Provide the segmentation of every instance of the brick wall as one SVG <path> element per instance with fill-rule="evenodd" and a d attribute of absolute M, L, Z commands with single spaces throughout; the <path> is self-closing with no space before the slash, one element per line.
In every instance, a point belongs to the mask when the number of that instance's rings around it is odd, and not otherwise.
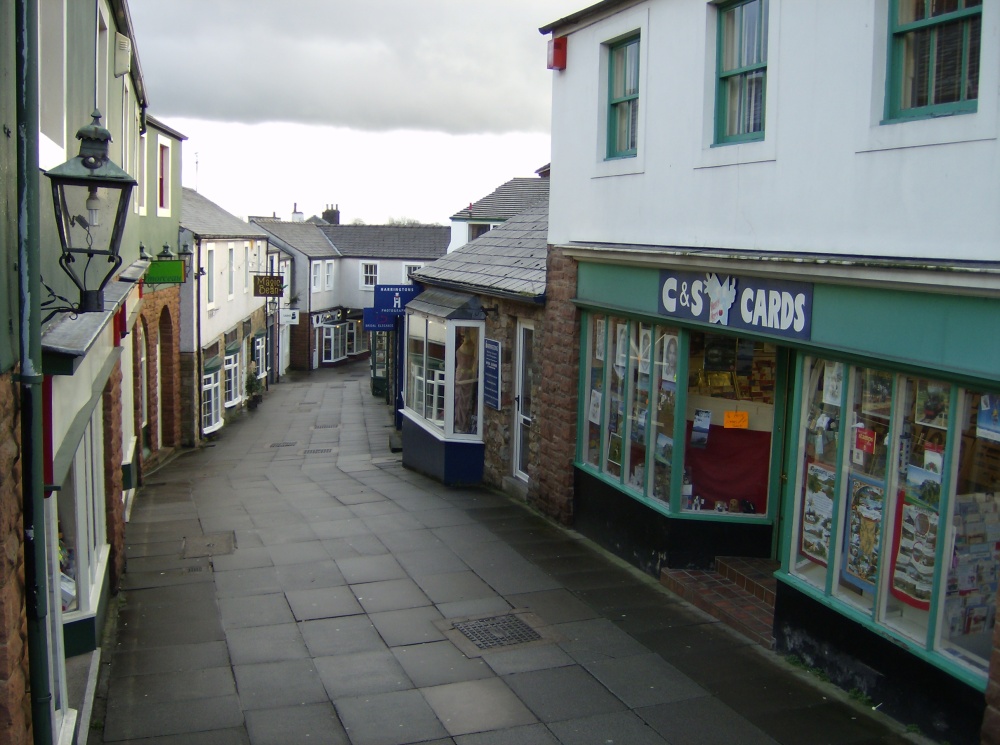
<path fill-rule="evenodd" d="M 140 322 L 143 326 L 147 346 L 149 439 L 148 445 L 150 452 L 144 456 L 140 455 L 142 470 L 152 468 L 173 448 L 181 444 L 181 382 L 179 321 L 180 317 L 180 287 L 172 286 L 152 292 L 145 290 Z M 141 442 L 141 426 L 139 404 L 141 397 L 141 376 L 138 369 L 140 358 L 139 349 L 133 349 L 134 369 L 135 431 Z M 162 377 L 158 387 L 156 377 L 158 368 Z M 158 439 L 162 431 L 162 442 Z"/>
<path fill-rule="evenodd" d="M 102 394 L 104 461 L 104 481 L 107 537 L 110 548 L 109 569 L 110 573 L 109 589 L 112 594 L 117 594 L 120 580 L 125 568 L 125 522 L 124 518 L 122 465 L 124 456 L 122 444 L 122 416 L 121 393 L 123 379 L 120 359 L 114 366 Z"/>
<path fill-rule="evenodd" d="M 194 447 L 199 443 L 200 405 L 201 381 L 198 353 L 181 353 L 179 362 L 180 374 L 180 426 L 181 430 L 180 443 L 186 447 Z"/>
<path fill-rule="evenodd" d="M 576 424 L 579 368 L 580 326 L 579 313 L 571 301 L 576 289 L 577 264 L 561 251 L 550 247 L 547 262 L 547 298 L 543 323 L 536 329 L 535 352 L 540 362 L 539 380 L 545 382 L 538 389 L 535 401 L 536 419 L 539 425 L 537 435 L 537 473 L 530 474 L 529 501 L 543 513 L 565 524 L 571 524 L 573 517 L 573 462 L 576 444 Z"/>
<path fill-rule="evenodd" d="M 484 442 L 485 448 L 484 483 L 502 489 L 505 479 L 513 476 L 514 441 L 517 406 L 515 401 L 517 377 L 517 337 L 518 321 L 534 321 L 536 333 L 533 380 L 533 396 L 537 395 L 538 383 L 541 379 L 540 358 L 537 337 L 542 321 L 544 310 L 542 306 L 519 303 L 481 296 L 480 301 L 485 307 L 498 306 L 498 313 L 487 315 L 485 334 L 487 338 L 501 341 L 501 410 L 484 407 Z M 528 445 L 529 457 L 528 474 L 531 479 L 537 470 L 539 421 L 536 415 L 532 422 Z"/>
<path fill-rule="evenodd" d="M 31 741 L 30 718 L 30 700 L 28 692 L 28 657 L 25 607 L 22 504 L 20 445 L 19 390 L 13 382 L 11 373 L 0 375 L 0 742 L 16 745 L 28 745 Z"/>

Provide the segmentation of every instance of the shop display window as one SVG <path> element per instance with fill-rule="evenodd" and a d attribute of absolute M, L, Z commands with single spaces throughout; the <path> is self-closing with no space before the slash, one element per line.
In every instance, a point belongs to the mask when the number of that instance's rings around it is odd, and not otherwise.
<path fill-rule="evenodd" d="M 962 414 L 957 468 L 955 468 L 955 497 L 952 503 L 948 550 L 943 554 L 949 558 L 945 580 L 945 596 L 938 625 L 941 647 L 947 652 L 981 670 L 987 669 L 991 655 L 1000 565 L 1000 500 L 996 497 L 1000 483 L 1000 394 L 967 393 L 962 399 L 965 410 Z"/>
<path fill-rule="evenodd" d="M 456 436 L 464 439 L 481 437 L 481 428 L 483 404 L 482 386 L 483 372 L 483 326 L 481 322 L 464 322 L 447 320 L 412 312 L 407 315 L 407 342 L 405 406 L 412 413 L 437 429 L 445 436 Z"/>
<path fill-rule="evenodd" d="M 686 423 L 683 483 L 681 497 L 682 509 L 690 511 L 712 510 L 719 513 L 763 514 L 767 512 L 768 484 L 774 411 L 774 386 L 777 354 L 773 345 L 727 336 L 693 332 L 689 334 L 688 386 L 686 400 Z"/>
<path fill-rule="evenodd" d="M 987 670 L 996 613 L 997 576 L 1000 559 L 1000 502 L 996 498 L 1000 469 L 1000 395 L 963 391 L 950 383 L 851 366 L 835 361 L 808 358 L 804 363 L 795 512 L 790 573 L 867 615 L 872 622 L 921 647 L 941 652 L 982 675 Z"/>
<path fill-rule="evenodd" d="M 652 497 L 669 503 L 672 482 L 675 427 L 675 413 L 677 398 L 677 385 L 679 354 L 679 332 L 676 328 L 657 326 L 655 330 L 655 344 L 653 362 L 655 375 L 653 380 L 654 386 L 651 400 L 655 408 L 651 413 L 654 428 L 651 437 L 653 472 Z"/>
<path fill-rule="evenodd" d="M 625 427 L 625 385 L 629 355 L 628 347 L 629 343 L 628 320 L 618 317 L 610 317 L 608 326 L 611 363 L 608 367 L 608 399 L 605 428 L 606 455 L 603 469 L 605 473 L 617 479 L 621 479 L 622 471 L 623 436 L 627 436 L 624 431 Z"/>
<path fill-rule="evenodd" d="M 589 392 L 586 399 L 586 414 L 585 435 L 582 439 L 582 458 L 585 463 L 595 467 L 600 466 L 602 420 L 607 330 L 607 317 L 600 315 L 589 316 L 588 348 L 588 372 Z"/>

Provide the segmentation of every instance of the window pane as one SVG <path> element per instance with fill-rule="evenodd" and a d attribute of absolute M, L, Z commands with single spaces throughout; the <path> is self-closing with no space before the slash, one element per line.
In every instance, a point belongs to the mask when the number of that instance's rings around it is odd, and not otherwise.
<path fill-rule="evenodd" d="M 672 474 L 677 378 L 677 369 L 679 345 L 679 330 L 669 327 L 657 327 L 655 331 L 656 341 L 654 352 L 655 419 L 653 423 L 652 444 L 654 455 L 652 497 L 669 502 Z"/>
<path fill-rule="evenodd" d="M 926 4 L 927 0 L 898 0 L 899 11 L 898 12 L 898 24 L 905 24 L 924 19 L 926 16 Z"/>
<path fill-rule="evenodd" d="M 644 493 L 646 480 L 646 446 L 648 431 L 650 388 L 652 368 L 652 326 L 645 324 L 639 324 L 632 322 L 630 332 L 629 352 L 628 429 L 628 440 L 624 442 L 627 452 L 623 461 L 629 465 L 626 474 L 626 484 Z"/>
<path fill-rule="evenodd" d="M 454 433 L 459 434 L 476 434 L 478 429 L 479 371 L 479 329 L 475 327 L 458 327 L 456 331 L 455 346 L 454 419 Z"/>
<path fill-rule="evenodd" d="M 738 67 L 740 40 L 739 30 L 741 26 L 742 12 L 742 6 L 738 6 L 722 13 L 722 72 L 732 70 Z"/>
<path fill-rule="evenodd" d="M 831 537 L 835 520 L 837 459 L 841 418 L 841 400 L 845 371 L 843 363 L 811 359 L 805 363 L 804 377 L 805 397 L 800 433 L 803 456 L 799 477 L 798 493 L 801 501 L 797 506 L 796 519 L 798 523 L 797 540 L 792 570 L 797 576 L 818 587 L 825 587 L 827 569 L 831 552 Z M 887 417 L 890 408 L 892 391 L 890 377 L 887 387 L 872 386 L 874 397 L 869 399 L 885 409 Z"/>
<path fill-rule="evenodd" d="M 620 154 L 637 150 L 637 132 L 638 100 L 632 99 L 615 105 L 614 109 L 615 115 L 615 141 L 614 145 L 615 153 Z"/>
<path fill-rule="evenodd" d="M 958 10 L 960 6 L 959 0 L 931 0 L 931 16 L 938 16 Z"/>
<path fill-rule="evenodd" d="M 426 320 L 423 316 L 409 315 L 407 325 L 407 357 L 408 365 L 406 383 L 406 406 L 412 409 L 420 416 L 424 416 L 425 384 L 426 373 L 425 348 Z"/>
<path fill-rule="evenodd" d="M 585 462 L 594 466 L 599 466 L 601 437 L 601 421 L 603 409 L 603 398 L 604 386 L 607 318 L 603 316 L 591 315 L 589 319 L 589 398 L 587 402 L 587 436 L 584 442 L 582 457 Z"/>
<path fill-rule="evenodd" d="M 967 78 L 964 98 L 967 100 L 978 100 L 978 86 L 979 80 L 980 56 L 981 17 L 977 16 L 969 20 L 969 40 L 968 59 L 966 71 Z"/>
<path fill-rule="evenodd" d="M 427 324 L 427 352 L 425 418 L 443 427 L 444 421 L 445 395 L 445 374 L 446 326 L 444 322 L 428 317 Z"/>
<path fill-rule="evenodd" d="M 900 466 L 898 496 L 895 501 L 892 551 L 890 555 L 891 593 L 886 602 L 885 623 L 922 644 L 926 642 L 939 532 L 939 514 L 945 457 L 948 444 L 947 433 L 951 390 L 948 384 L 920 379 L 907 378 L 904 384 L 901 402 L 904 408 L 904 428 L 898 460 Z"/>
<path fill-rule="evenodd" d="M 963 71 L 962 67 L 963 45 L 963 24 L 957 23 L 950 23 L 938 28 L 936 42 L 934 103 L 948 103 L 960 100 L 961 96 Z"/>
<path fill-rule="evenodd" d="M 928 105 L 929 101 L 930 54 L 931 46 L 931 32 L 927 28 L 904 35 L 904 58 L 901 105 L 903 109 L 914 108 Z"/>
<path fill-rule="evenodd" d="M 759 41 L 760 10 L 757 2 L 750 2 L 743 6 L 742 36 L 740 66 L 745 67 L 761 61 L 761 51 Z"/>
<path fill-rule="evenodd" d="M 865 610 L 871 610 L 874 605 L 882 545 L 887 491 L 887 450 L 889 446 L 891 403 L 884 400 L 884 392 L 888 387 L 891 397 L 892 375 L 876 370 L 855 368 L 852 372 L 844 453 L 847 481 L 844 487 L 845 522 L 841 532 L 843 552 L 839 573 L 837 593 L 842 599 Z"/>
<path fill-rule="evenodd" d="M 773 386 L 766 392 L 763 383 L 765 378 L 772 380 L 776 361 L 775 348 L 771 345 L 714 334 L 690 333 L 686 439 L 682 501 L 683 509 L 756 514 L 766 514 L 769 477 L 771 434 L 774 424 Z M 746 428 L 724 427 L 726 412 L 741 412 L 747 415 Z"/>
<path fill-rule="evenodd" d="M 622 437 L 624 428 L 625 384 L 628 360 L 628 321 L 623 318 L 612 317 L 609 321 L 612 366 L 609 372 L 609 399 L 606 417 L 606 431 L 605 435 L 607 452 L 604 471 L 617 478 L 621 476 L 621 467 L 623 447 Z"/>
<path fill-rule="evenodd" d="M 1000 395 L 971 393 L 965 397 L 966 411 L 963 417 L 961 444 L 952 512 L 951 533 L 954 539 L 948 574 L 941 637 L 944 648 L 983 670 L 988 669 L 995 623 L 998 570 L 1000 563 L 1000 503 L 995 496 L 1000 480 Z"/>

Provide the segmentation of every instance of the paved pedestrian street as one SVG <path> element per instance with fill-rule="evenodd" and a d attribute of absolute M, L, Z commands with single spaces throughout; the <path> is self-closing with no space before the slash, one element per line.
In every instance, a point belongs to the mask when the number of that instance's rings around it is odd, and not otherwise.
<path fill-rule="evenodd" d="M 291 376 L 268 392 L 261 406 L 224 427 L 207 447 L 184 453 L 147 478 L 135 501 L 127 531 L 128 563 L 118 609 L 116 637 L 107 642 L 89 742 L 161 745 L 395 745 L 407 743 L 474 745 L 573 745 L 895 743 L 917 741 L 894 723 L 746 640 L 672 595 L 658 583 L 505 496 L 483 488 L 448 488 L 402 467 L 400 455 L 390 451 L 391 411 L 369 392 L 367 363 Z"/>

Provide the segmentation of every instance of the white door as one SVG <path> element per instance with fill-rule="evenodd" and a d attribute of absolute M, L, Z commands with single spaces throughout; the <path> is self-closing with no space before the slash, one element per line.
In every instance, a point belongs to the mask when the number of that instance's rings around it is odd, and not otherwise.
<path fill-rule="evenodd" d="M 519 321 L 516 353 L 515 410 L 514 456 L 514 475 L 523 480 L 528 481 L 529 436 L 532 418 L 532 406 L 533 326 L 529 323 Z"/>

